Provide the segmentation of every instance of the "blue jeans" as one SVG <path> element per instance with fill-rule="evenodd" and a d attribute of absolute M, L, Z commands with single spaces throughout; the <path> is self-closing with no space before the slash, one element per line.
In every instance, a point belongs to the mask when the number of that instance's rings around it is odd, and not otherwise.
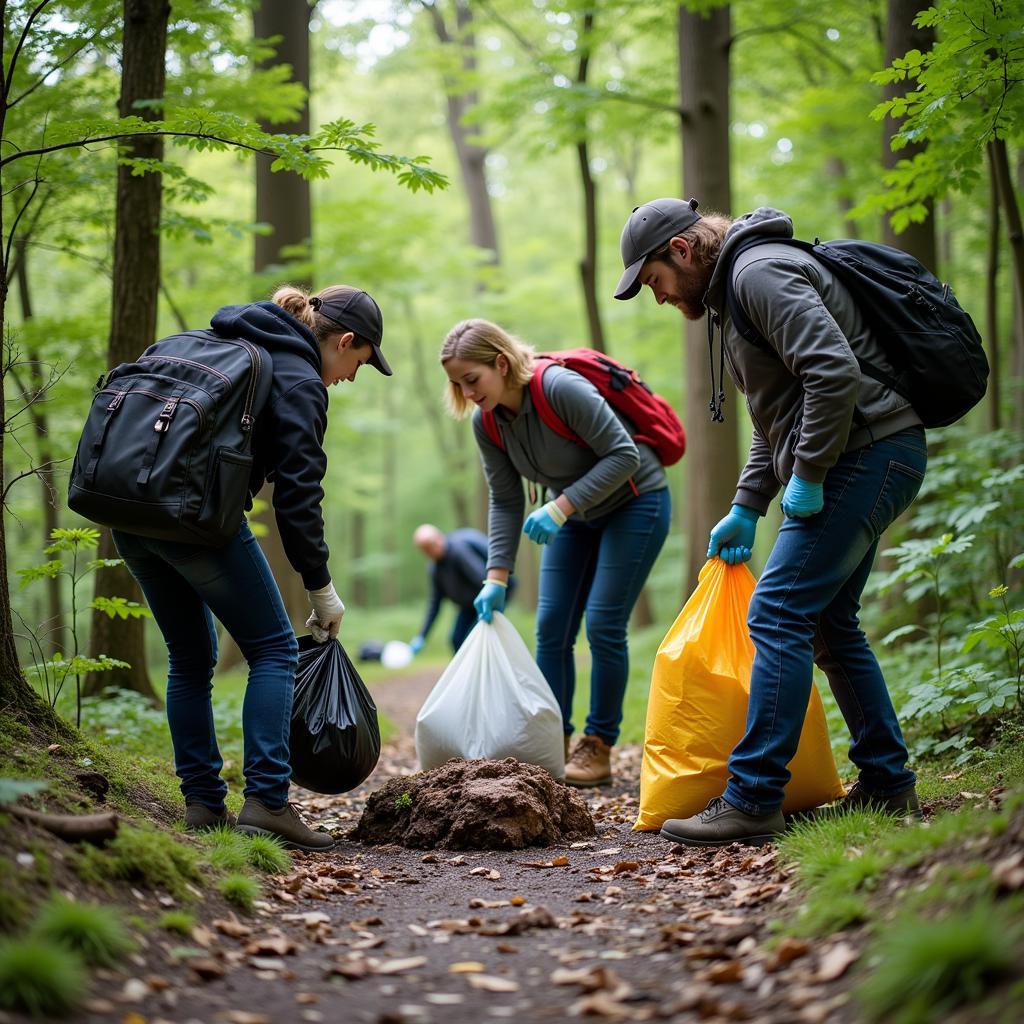
<path fill-rule="evenodd" d="M 227 545 L 217 548 L 154 539 L 113 531 L 114 544 L 139 584 L 167 645 L 169 657 L 166 708 L 180 788 L 185 798 L 220 811 L 228 788 L 219 775 L 223 764 L 215 735 L 211 696 L 218 649 L 214 614 L 237 643 L 250 668 L 243 707 L 245 797 L 255 797 L 271 809 L 286 804 L 290 774 L 289 735 L 298 646 L 275 579 L 247 522 Z"/>
<path fill-rule="evenodd" d="M 633 607 L 668 533 L 671 515 L 671 497 L 667 488 L 639 495 L 610 514 L 591 521 L 569 520 L 542 551 L 536 630 L 536 659 L 561 708 L 566 735 L 574 731 L 571 720 L 575 681 L 574 645 L 585 611 L 587 638 L 592 654 L 590 708 L 584 731 L 613 745 L 618 737 L 629 667 L 627 625 Z"/>
<path fill-rule="evenodd" d="M 467 608 L 459 606 L 450 637 L 453 653 L 457 653 L 476 623 L 478 618 L 476 610 L 472 605 Z"/>
<path fill-rule="evenodd" d="M 724 796 L 728 802 L 751 814 L 769 813 L 783 804 L 783 788 L 791 776 L 786 766 L 795 754 L 811 690 L 814 661 L 824 672 L 851 734 L 850 756 L 865 788 L 880 795 L 890 795 L 915 783 L 915 774 L 906 767 L 907 751 L 882 672 L 858 621 L 860 596 L 872 567 L 881 534 L 914 500 L 923 479 L 928 456 L 923 428 L 911 428 L 841 456 L 825 477 L 823 511 L 806 519 L 785 519 L 751 601 L 747 619 L 755 651 L 745 734 L 733 751 L 728 764 L 730 777 Z"/>

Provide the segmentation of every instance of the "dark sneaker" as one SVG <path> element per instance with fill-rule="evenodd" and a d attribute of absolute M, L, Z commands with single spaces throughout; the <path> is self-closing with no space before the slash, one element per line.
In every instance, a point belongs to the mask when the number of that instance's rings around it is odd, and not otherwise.
<path fill-rule="evenodd" d="M 335 844 L 335 838 L 326 832 L 312 830 L 303 822 L 298 812 L 290 802 L 274 811 L 255 798 L 247 797 L 238 818 L 236 827 L 240 832 L 257 835 L 272 835 L 281 840 L 286 847 L 311 852 L 330 850 Z"/>
<path fill-rule="evenodd" d="M 235 817 L 225 808 L 217 811 L 197 801 L 186 801 L 185 820 L 185 826 L 188 831 L 204 831 L 223 826 L 235 826 Z"/>
<path fill-rule="evenodd" d="M 750 815 L 735 807 L 721 797 L 713 798 L 705 810 L 687 819 L 672 819 L 665 821 L 661 831 L 662 837 L 674 842 L 686 845 L 708 847 L 723 846 L 736 842 L 751 845 L 762 845 L 771 841 L 785 830 L 785 822 L 780 809 L 763 815 Z"/>
<path fill-rule="evenodd" d="M 837 802 L 837 808 L 842 812 L 854 810 L 874 810 L 885 814 L 922 820 L 923 816 L 916 791 L 916 787 L 912 785 L 893 794 L 883 795 L 872 792 L 863 786 L 858 779 L 841 800 Z"/>

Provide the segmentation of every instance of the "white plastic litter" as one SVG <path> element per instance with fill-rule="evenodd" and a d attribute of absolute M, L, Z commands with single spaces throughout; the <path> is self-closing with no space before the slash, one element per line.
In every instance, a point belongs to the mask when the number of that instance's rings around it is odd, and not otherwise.
<path fill-rule="evenodd" d="M 389 641 L 383 646 L 380 659 L 383 666 L 389 669 L 398 669 L 407 666 L 412 660 L 414 655 L 410 645 L 401 641 Z"/>
<path fill-rule="evenodd" d="M 452 757 L 471 759 L 498 759 L 510 757 L 545 768 L 554 778 L 564 778 L 564 734 L 561 713 L 547 682 L 515 628 L 503 614 L 495 613 L 491 624 L 480 622 L 475 626 L 423 704 L 416 721 L 416 749 L 422 770 L 437 767 Z"/>

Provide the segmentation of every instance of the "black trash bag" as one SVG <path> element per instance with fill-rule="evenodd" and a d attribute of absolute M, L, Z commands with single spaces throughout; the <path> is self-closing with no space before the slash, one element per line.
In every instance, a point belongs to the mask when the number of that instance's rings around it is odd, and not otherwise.
<path fill-rule="evenodd" d="M 325 794 L 336 794 L 349 791 L 365 780 L 377 764 L 381 746 L 376 707 L 366 687 L 339 641 L 335 638 L 320 645 L 310 636 L 298 637 L 299 652 L 290 731 L 292 781 L 306 789 Z"/>

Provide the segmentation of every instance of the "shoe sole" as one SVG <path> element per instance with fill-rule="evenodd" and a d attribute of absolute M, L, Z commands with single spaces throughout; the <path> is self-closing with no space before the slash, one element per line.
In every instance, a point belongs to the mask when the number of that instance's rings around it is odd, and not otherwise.
<path fill-rule="evenodd" d="M 678 844 L 699 847 L 722 847 L 738 843 L 742 845 L 766 845 L 773 842 L 780 837 L 778 833 L 772 833 L 715 840 L 699 840 L 688 837 L 684 838 L 662 829 L 659 834 L 665 839 Z"/>
<path fill-rule="evenodd" d="M 323 852 L 332 850 L 336 845 L 337 841 L 333 839 L 330 845 L 324 846 L 311 846 L 298 843 L 270 830 L 248 825 L 236 825 L 236 830 L 244 834 L 269 836 L 279 840 L 286 849 L 295 849 L 306 852 Z"/>

